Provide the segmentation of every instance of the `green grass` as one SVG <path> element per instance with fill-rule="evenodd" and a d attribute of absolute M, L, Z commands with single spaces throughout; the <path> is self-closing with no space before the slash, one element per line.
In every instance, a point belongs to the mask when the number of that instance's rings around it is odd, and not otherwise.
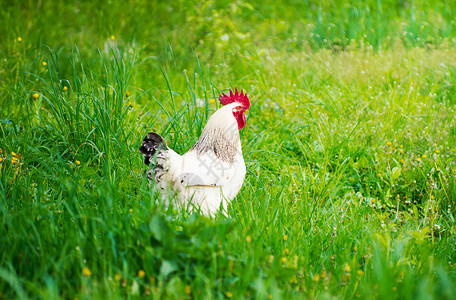
<path fill-rule="evenodd" d="M 4 5 L 0 17 L 0 298 L 198 298 L 267 299 L 312 298 L 451 299 L 456 291 L 456 164 L 456 81 L 455 14 L 453 1 L 429 2 L 357 1 L 342 3 L 328 0 L 320 4 L 302 0 L 280 5 L 273 1 L 251 2 L 204 1 L 192 6 L 186 0 L 168 4 L 152 2 L 111 2 L 101 9 L 99 3 L 44 1 L 36 3 L 23 1 Z M 246 90 L 252 103 L 246 126 L 241 132 L 247 175 L 242 190 L 229 208 L 230 218 L 220 215 L 210 218 L 171 208 L 165 209 L 144 175 L 145 167 L 138 149 L 145 134 L 152 129 L 162 134 L 173 149 L 184 154 L 197 140 L 209 116 L 217 109 L 219 92 L 236 87 Z"/>

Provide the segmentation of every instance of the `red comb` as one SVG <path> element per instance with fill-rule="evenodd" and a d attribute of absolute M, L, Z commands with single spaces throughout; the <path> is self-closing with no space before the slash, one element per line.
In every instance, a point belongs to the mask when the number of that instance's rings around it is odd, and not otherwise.
<path fill-rule="evenodd" d="M 234 95 L 233 92 L 230 88 L 230 94 L 229 96 L 224 93 L 218 98 L 222 106 L 235 102 L 236 102 L 240 104 L 247 110 L 250 106 L 250 102 L 246 94 L 245 95 L 242 89 L 240 95 L 236 87 Z"/>

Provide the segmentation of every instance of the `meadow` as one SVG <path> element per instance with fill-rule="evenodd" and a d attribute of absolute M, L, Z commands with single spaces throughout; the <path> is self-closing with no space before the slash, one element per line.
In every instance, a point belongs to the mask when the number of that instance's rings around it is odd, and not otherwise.
<path fill-rule="evenodd" d="M 456 1 L 444 1 L 290 1 L 141 1 L 98 1 L 1 1 L 0 23 L 0 299 L 29 298 L 57 299 L 140 298 L 163 299 L 322 299 L 333 298 L 390 299 L 452 299 L 456 293 Z M 241 138 L 248 173 L 243 187 L 229 208 L 229 217 L 220 214 L 210 218 L 171 207 L 165 209 L 144 174 L 146 167 L 138 150 L 145 135 L 151 129 L 163 135 L 171 148 L 183 154 L 196 142 L 209 116 L 219 107 L 219 93 L 235 87 L 246 90 L 252 104 Z"/>

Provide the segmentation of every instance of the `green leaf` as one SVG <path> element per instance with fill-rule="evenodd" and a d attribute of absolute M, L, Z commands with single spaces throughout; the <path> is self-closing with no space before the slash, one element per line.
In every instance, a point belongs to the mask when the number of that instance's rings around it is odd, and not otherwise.
<path fill-rule="evenodd" d="M 174 234 L 174 233 L 169 226 L 165 219 L 160 215 L 154 215 L 151 220 L 149 224 L 149 227 L 154 238 L 158 241 L 164 244 L 166 240 L 169 240 L 173 238 Z"/>
<path fill-rule="evenodd" d="M 394 167 L 391 172 L 391 178 L 393 181 L 399 178 L 401 174 L 401 170 L 400 167 Z"/>
<path fill-rule="evenodd" d="M 174 296 L 170 298 L 180 299 L 183 297 L 181 296 L 185 294 L 185 288 L 184 284 L 181 279 L 177 276 L 174 276 L 169 282 L 166 288 L 167 293 L 168 297 L 170 296 Z"/>
<path fill-rule="evenodd" d="M 165 277 L 169 275 L 171 273 L 177 270 L 178 268 L 177 263 L 174 261 L 164 260 L 162 264 L 160 269 L 160 273 L 164 275 Z"/>

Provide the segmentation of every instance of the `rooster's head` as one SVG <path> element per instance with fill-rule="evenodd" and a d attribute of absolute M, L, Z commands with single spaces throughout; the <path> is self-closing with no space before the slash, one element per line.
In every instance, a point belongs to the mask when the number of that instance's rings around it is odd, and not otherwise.
<path fill-rule="evenodd" d="M 230 88 L 230 95 L 226 95 L 224 92 L 219 98 L 220 104 L 224 106 L 233 103 L 239 104 L 233 108 L 232 112 L 236 120 L 238 125 L 238 129 L 240 130 L 245 127 L 246 123 L 246 118 L 244 112 L 249 109 L 250 105 L 250 101 L 246 94 L 245 95 L 242 89 L 240 94 L 236 87 L 234 93 Z"/>

